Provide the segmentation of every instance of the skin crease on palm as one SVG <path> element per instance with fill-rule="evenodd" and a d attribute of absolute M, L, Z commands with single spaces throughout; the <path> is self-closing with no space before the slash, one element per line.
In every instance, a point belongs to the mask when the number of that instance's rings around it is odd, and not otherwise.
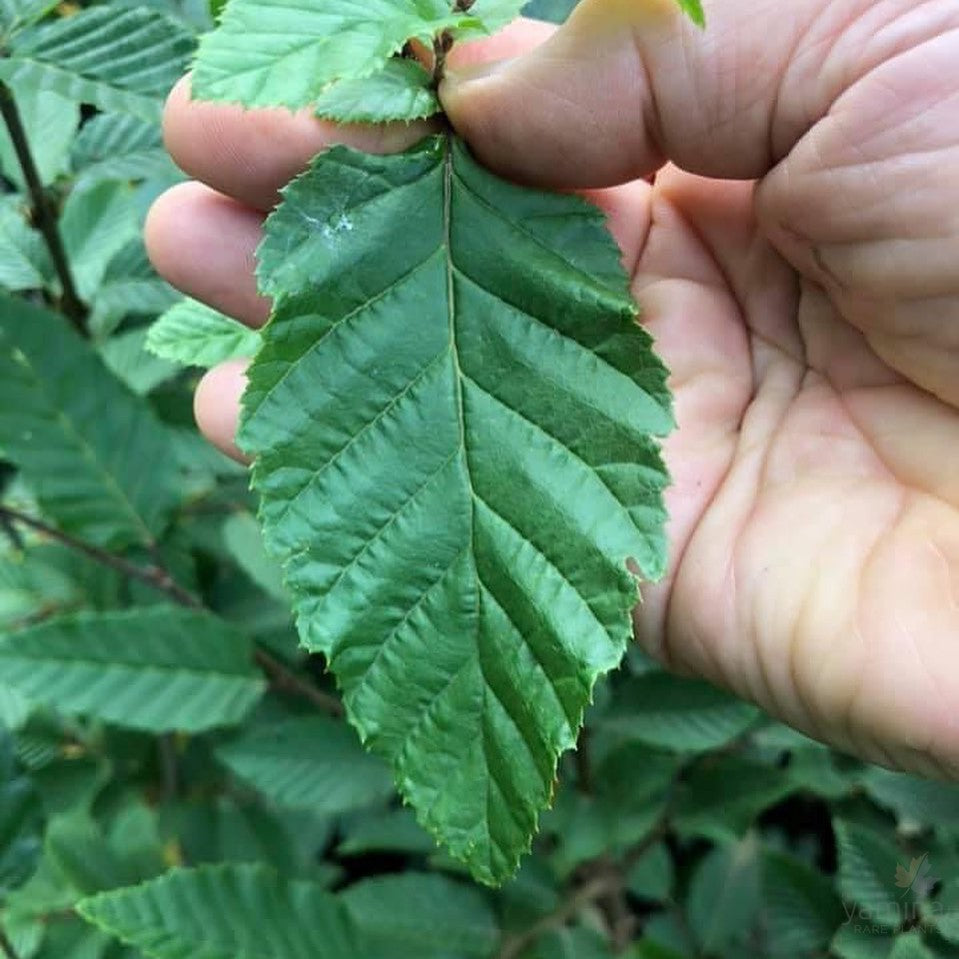
<path fill-rule="evenodd" d="M 647 324 L 672 372 L 679 430 L 668 440 L 671 571 L 636 611 L 636 637 L 669 667 L 722 684 L 817 738 L 874 761 L 929 775 L 959 778 L 959 70 L 959 4 L 948 0 L 729 0 L 708 4 L 709 28 L 701 33 L 677 14 L 673 0 L 585 0 L 565 29 L 520 22 L 495 39 L 461 49 L 441 94 L 453 122 L 482 160 L 508 178 L 549 187 L 583 189 L 608 212 Z M 253 250 L 277 189 L 333 140 L 376 151 L 397 150 L 421 137 L 423 128 L 337 129 L 309 118 L 190 102 L 186 80 L 172 93 L 166 116 L 167 143 L 176 161 L 198 182 L 177 186 L 156 203 L 147 225 L 148 245 L 157 269 L 182 290 L 252 325 L 264 323 L 269 307 L 254 291 Z M 210 440 L 232 453 L 243 368 L 231 363 L 208 374 L 196 396 L 198 421 Z"/>

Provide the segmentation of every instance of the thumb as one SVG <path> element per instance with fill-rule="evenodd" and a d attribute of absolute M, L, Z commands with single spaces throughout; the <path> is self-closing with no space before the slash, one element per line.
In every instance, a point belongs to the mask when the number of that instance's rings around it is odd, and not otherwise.
<path fill-rule="evenodd" d="M 675 0 L 582 0 L 565 26 L 532 52 L 511 61 L 450 74 L 440 92 L 453 126 L 465 137 L 482 162 L 514 180 L 557 188 L 606 187 L 653 173 L 667 159 L 692 172 L 714 177 L 757 178 L 765 174 L 818 117 L 810 115 L 810 91 L 825 113 L 846 75 L 836 66 L 833 87 L 821 71 L 825 45 L 869 0 L 799 0 L 784 5 L 780 0 L 716 0 L 707 6 L 707 28 L 701 31 L 682 14 Z"/>

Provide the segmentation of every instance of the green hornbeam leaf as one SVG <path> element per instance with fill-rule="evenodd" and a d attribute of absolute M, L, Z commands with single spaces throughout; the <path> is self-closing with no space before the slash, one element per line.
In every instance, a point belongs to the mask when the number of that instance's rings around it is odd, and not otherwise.
<path fill-rule="evenodd" d="M 760 865 L 758 841 L 751 836 L 738 843 L 715 847 L 710 851 L 699 865 L 690 882 L 687 906 L 689 924 L 703 954 L 713 954 L 735 942 L 747 939 L 760 907 Z"/>
<path fill-rule="evenodd" d="M 393 792 L 391 777 L 381 760 L 363 751 L 354 734 L 345 723 L 321 716 L 311 716 L 248 729 L 241 736 L 217 749 L 217 756 L 233 773 L 280 806 L 311 809 L 320 814 L 333 815 L 388 800 Z"/>
<path fill-rule="evenodd" d="M 253 356 L 259 347 L 261 339 L 259 332 L 251 329 L 207 306 L 191 299 L 184 299 L 165 312 L 150 328 L 145 347 L 155 355 L 182 365 L 209 368 L 227 360 Z"/>
<path fill-rule="evenodd" d="M 403 807 L 384 811 L 376 811 L 352 817 L 343 825 L 343 839 L 337 847 L 337 855 L 343 857 L 364 855 L 373 852 L 389 852 L 410 855 L 429 855 L 437 850 L 435 842 L 422 828 L 409 808 Z"/>
<path fill-rule="evenodd" d="M 668 480 L 655 439 L 673 425 L 665 372 L 636 316 L 620 257 L 600 213 L 580 198 L 522 190 L 497 179 L 477 165 L 460 142 L 434 136 L 405 154 L 374 158 L 339 147 L 323 155 L 287 190 L 260 249 L 260 287 L 276 301 L 263 346 L 250 370 L 239 442 L 256 460 L 253 475 L 268 549 L 283 561 L 304 645 L 328 654 L 352 720 L 369 746 L 392 761 L 400 788 L 428 827 L 485 882 L 500 882 L 513 871 L 551 797 L 558 754 L 573 746 L 596 677 L 616 667 L 630 639 L 637 584 L 628 562 L 649 580 L 661 576 L 665 565 L 663 489 Z"/>
<path fill-rule="evenodd" d="M 959 784 L 922 779 L 905 773 L 895 772 L 876 766 L 865 768 L 858 778 L 861 785 L 867 793 L 877 804 L 894 812 L 900 825 L 907 829 L 919 827 L 932 827 L 938 829 L 959 829 Z"/>
<path fill-rule="evenodd" d="M 671 897 L 675 880 L 675 868 L 672 855 L 665 843 L 656 843 L 636 862 L 631 866 L 627 874 L 626 887 L 633 896 L 655 902 L 665 902 Z"/>
<path fill-rule="evenodd" d="M 174 19 L 156 10 L 105 4 L 88 8 L 73 15 L 24 33 L 15 38 L 8 57 L 0 60 L 0 78 L 8 82 L 28 82 L 76 101 L 91 104 L 102 110 L 133 114 L 147 120 L 159 120 L 164 96 L 186 68 L 196 42 L 191 33 Z"/>
<path fill-rule="evenodd" d="M 255 584 L 271 597 L 288 605 L 289 597 L 283 585 L 281 572 L 278 563 L 265 551 L 261 529 L 252 514 L 244 512 L 231 515 L 224 523 L 222 532 L 224 543 L 235 562 Z"/>
<path fill-rule="evenodd" d="M 60 222 L 60 228 L 78 292 L 83 299 L 89 301 L 100 286 L 109 263 L 117 253 L 138 236 L 140 230 L 132 200 L 132 189 L 128 183 L 104 181 L 88 189 L 72 191 L 65 204 Z"/>
<path fill-rule="evenodd" d="M 251 647 L 232 627 L 209 615 L 165 606 L 106 613 L 82 613 L 54 619 L 0 638 L 0 682 L 8 683 L 31 700 L 70 714 L 84 714 L 125 727 L 153 732 L 176 731 L 196 732 L 239 722 L 261 696 L 265 685 L 252 665 Z"/>
<path fill-rule="evenodd" d="M 81 901 L 76 909 L 84 918 L 155 959 L 349 959 L 365 959 L 345 908 L 318 885 L 283 880 L 262 866 L 219 866 L 173 871 L 160 878 L 135 887 L 105 893 Z"/>
<path fill-rule="evenodd" d="M 14 195 L 0 197 L 0 285 L 11 291 L 18 291 L 44 288 L 50 271 L 49 259 L 42 237 L 27 224 L 20 199 Z"/>
<path fill-rule="evenodd" d="M 442 110 L 429 73 L 417 62 L 405 59 L 391 59 L 380 72 L 364 78 L 339 80 L 320 93 L 315 104 L 315 113 L 322 118 L 347 123 L 373 123 L 427 118 Z"/>
<path fill-rule="evenodd" d="M 84 813 L 70 812 L 51 820 L 44 837 L 44 851 L 49 866 L 80 895 L 87 895 L 136 882 L 142 877 L 115 850 L 94 820 Z"/>
<path fill-rule="evenodd" d="M 78 104 L 53 91 L 44 89 L 31 82 L 20 82 L 10 85 L 20 114 L 30 151 L 42 183 L 50 184 L 67 169 L 71 145 L 81 117 Z M 0 168 L 5 176 L 26 193 L 26 184 L 18 156 L 5 125 L 0 130 Z"/>
<path fill-rule="evenodd" d="M 895 940 L 889 933 L 871 933 L 872 928 L 880 924 L 869 921 L 854 919 L 843 923 L 830 944 L 830 952 L 843 959 L 888 959 Z M 853 908 L 852 903 L 845 908 Z"/>
<path fill-rule="evenodd" d="M 675 0 L 683 11 L 697 26 L 704 27 L 706 23 L 705 12 L 703 8 L 701 0 Z"/>
<path fill-rule="evenodd" d="M 112 372 L 136 394 L 144 396 L 179 373 L 179 365 L 150 354 L 145 348 L 147 330 L 141 327 L 137 327 L 113 336 L 99 345 L 99 351 L 105 362 Z"/>
<path fill-rule="evenodd" d="M 136 116 L 117 113 L 102 113 L 84 123 L 72 144 L 71 165 L 76 174 L 75 189 L 85 189 L 103 180 L 140 180 L 158 177 L 168 178 L 175 175 L 175 168 L 163 144 L 160 124 L 142 119 Z"/>
<path fill-rule="evenodd" d="M 388 956 L 392 959 L 474 959 L 485 959 L 493 954 L 500 937 L 496 919 L 488 902 L 479 890 L 451 880 L 441 875 L 408 872 L 369 879 L 349 887 L 340 897 L 372 956 Z"/>
<path fill-rule="evenodd" d="M 412 38 L 431 45 L 433 36 L 445 29 L 478 25 L 477 19 L 452 13 L 449 0 L 248 0 L 232 0 L 223 11 L 219 27 L 202 39 L 192 80 L 194 94 L 201 99 L 243 103 L 248 106 L 286 106 L 294 109 L 310 105 L 330 82 L 366 77 L 378 72 Z"/>
<path fill-rule="evenodd" d="M 813 955 L 824 951 L 831 938 L 846 917 L 840 900 L 828 878 L 807 866 L 799 860 L 774 851 L 765 851 L 762 861 L 763 893 L 763 911 L 769 947 L 775 956 L 791 957 Z"/>
<path fill-rule="evenodd" d="M 936 959 L 935 953 L 924 943 L 921 931 L 913 931 L 897 937 L 894 945 L 889 955 L 889 959 Z"/>
<path fill-rule="evenodd" d="M 726 755 L 693 769 L 681 782 L 673 820 L 676 829 L 684 836 L 702 836 L 718 841 L 727 841 L 743 835 L 765 809 L 776 804 L 799 788 L 781 769 L 753 762 L 734 755 Z"/>
<path fill-rule="evenodd" d="M 57 5 L 57 0 L 0 0 L 0 35 L 5 43 L 18 31 L 43 17 L 50 10 Z"/>
<path fill-rule="evenodd" d="M 52 563 L 46 562 L 40 549 L 29 548 L 21 555 L 0 555 L 0 632 L 24 625 L 29 621 L 48 616 L 58 611 L 81 605 L 84 599 L 82 588 Z"/>
<path fill-rule="evenodd" d="M 854 908 L 863 916 L 862 923 L 890 929 L 897 929 L 911 911 L 910 904 L 913 900 L 902 898 L 903 890 L 897 886 L 899 859 L 897 847 L 893 842 L 867 826 L 836 819 L 834 826 L 839 863 L 838 884 L 849 909 Z"/>
<path fill-rule="evenodd" d="M 43 510 L 66 531 L 98 545 L 118 547 L 135 543 L 149 544 L 162 531 L 178 498 L 178 476 L 168 434 L 143 401 L 128 391 L 111 375 L 95 352 L 57 315 L 0 294 L 0 445 L 6 458 L 18 465 Z"/>
<path fill-rule="evenodd" d="M 661 671 L 651 671 L 641 676 L 632 677 L 618 688 L 613 706 L 601 719 L 603 727 L 634 740 L 678 752 L 702 752 L 722 746 L 744 733 L 756 720 L 760 714 L 758 709 L 705 682 L 679 678 Z"/>

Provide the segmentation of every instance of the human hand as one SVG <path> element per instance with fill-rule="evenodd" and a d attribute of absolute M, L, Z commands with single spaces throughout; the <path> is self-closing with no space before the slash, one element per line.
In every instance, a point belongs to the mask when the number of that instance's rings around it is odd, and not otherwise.
<path fill-rule="evenodd" d="M 496 70 L 454 75 L 442 91 L 449 115 L 483 161 L 508 177 L 555 188 L 612 188 L 590 193 L 609 213 L 648 326 L 672 372 L 679 429 L 668 442 L 672 562 L 667 581 L 646 590 L 635 620 L 639 641 L 668 664 L 724 685 L 812 735 L 879 762 L 930 774 L 959 775 L 959 300 L 959 7 L 926 0 L 726 0 L 709 8 L 710 28 L 702 34 L 682 22 L 671 0 L 586 0 L 561 32 L 528 22 L 462 52 L 457 66 L 524 54 Z M 186 292 L 252 325 L 265 322 L 269 305 L 256 295 L 251 268 L 263 217 L 279 188 L 332 140 L 381 151 L 403 148 L 424 132 L 400 127 L 338 130 L 308 117 L 192 103 L 181 85 L 167 107 L 167 139 L 175 160 L 201 182 L 177 187 L 158 201 L 148 223 L 148 246 L 159 271 Z M 243 368 L 232 363 L 209 373 L 197 394 L 197 419 L 210 440 L 232 452 Z"/>

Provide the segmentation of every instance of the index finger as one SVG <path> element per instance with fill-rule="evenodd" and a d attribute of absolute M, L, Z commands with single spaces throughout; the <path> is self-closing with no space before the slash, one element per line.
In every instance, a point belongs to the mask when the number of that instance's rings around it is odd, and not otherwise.
<path fill-rule="evenodd" d="M 177 165 L 192 177 L 254 209 L 267 212 L 278 202 L 278 191 L 307 166 L 311 158 L 332 144 L 343 144 L 371 153 L 400 152 L 424 137 L 432 128 L 429 122 L 342 126 L 317 119 L 308 109 L 294 113 L 283 109 L 247 110 L 238 105 L 204 102 L 191 99 L 189 76 L 184 78 L 175 86 L 168 99 L 164 117 L 165 144 Z M 492 38 L 471 43 L 453 51 L 452 63 L 468 64 L 520 55 L 543 42 L 556 28 L 533 20 L 521 20 Z"/>

